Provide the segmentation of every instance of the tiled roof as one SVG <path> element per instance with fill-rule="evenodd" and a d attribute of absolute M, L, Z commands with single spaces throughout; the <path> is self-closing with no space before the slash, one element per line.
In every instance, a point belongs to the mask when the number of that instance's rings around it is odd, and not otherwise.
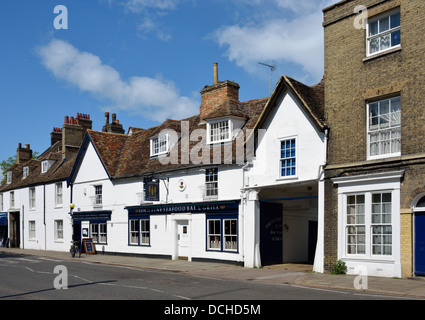
<path fill-rule="evenodd" d="M 305 111 L 319 130 L 324 130 L 327 126 L 324 120 L 324 80 L 313 86 L 308 86 L 291 78 L 286 76 L 282 76 L 277 85 L 264 110 L 255 128 L 258 129 L 265 121 L 273 108 L 277 105 L 277 99 L 284 90 L 290 90 L 296 97 Z"/>
<path fill-rule="evenodd" d="M 61 142 L 59 141 L 44 151 L 40 156 L 35 159 L 30 160 L 22 164 L 15 164 L 8 169 L 13 172 L 12 182 L 10 184 L 4 183 L 0 188 L 0 192 L 8 191 L 36 185 L 48 184 L 61 181 L 65 181 L 70 175 L 76 159 L 77 153 L 67 158 L 62 159 L 61 146 Z M 53 164 L 46 173 L 41 173 L 41 163 L 45 160 L 51 160 L 55 162 Z M 23 167 L 29 167 L 29 175 L 25 178 L 23 178 Z"/>
<path fill-rule="evenodd" d="M 205 134 L 206 124 L 202 123 L 199 115 L 178 121 L 168 119 L 160 125 L 149 129 L 130 128 L 131 134 L 116 134 L 100 132 L 89 130 L 88 135 L 99 155 L 111 179 L 120 179 L 153 175 L 157 173 L 202 166 L 212 164 L 215 148 L 222 150 L 222 145 L 206 147 L 206 140 Z M 150 157 L 150 139 L 156 136 L 163 130 L 171 129 L 181 135 L 189 135 L 194 141 L 190 141 L 188 146 L 182 146 L 182 138 L 171 149 L 169 154 L 176 155 L 176 163 L 162 164 L 164 158 Z M 244 129 L 252 129 L 257 121 L 269 98 L 260 99 L 239 103 L 239 107 L 240 117 L 244 117 L 246 121 L 239 134 L 244 134 Z M 207 147 L 210 154 L 209 164 L 204 157 L 201 164 L 183 160 L 189 159 L 188 154 L 195 155 L 198 148 L 200 157 L 202 150 L 206 150 Z M 231 164 L 236 162 L 236 138 L 232 144 L 232 153 L 228 155 L 232 158 L 223 159 L 220 163 Z M 227 111 L 219 116 L 229 116 Z M 202 129 L 195 132 L 198 129 Z"/>

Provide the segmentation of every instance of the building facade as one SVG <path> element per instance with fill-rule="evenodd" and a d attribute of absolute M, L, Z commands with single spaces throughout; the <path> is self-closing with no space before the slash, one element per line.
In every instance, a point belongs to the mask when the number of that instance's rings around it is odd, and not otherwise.
<path fill-rule="evenodd" d="M 0 188 L 0 209 L 4 234 L 6 239 L 2 244 L 12 247 L 40 250 L 68 251 L 70 247 L 70 240 L 72 235 L 71 220 L 69 213 L 70 193 L 65 183 L 72 170 L 76 156 L 78 150 L 86 131 L 93 126 L 89 116 L 84 114 L 77 114 L 76 118 L 66 116 L 62 128 L 54 128 L 50 136 L 50 146 L 35 158 L 29 145 L 19 145 L 17 149 L 16 162 L 7 172 L 7 180 Z"/>
<path fill-rule="evenodd" d="M 422 105 L 425 98 L 423 89 L 425 84 L 423 59 L 424 43 L 424 27 L 420 21 L 425 13 L 425 3 L 420 0 L 372 0 L 366 1 L 346 0 L 324 9 L 325 51 L 325 116 L 330 129 L 328 160 L 325 172 L 326 177 L 325 216 L 325 268 L 329 269 L 337 260 L 345 260 L 349 272 L 388 277 L 400 277 L 424 273 L 423 240 L 423 214 L 425 142 L 423 135 L 425 111 Z"/>
<path fill-rule="evenodd" d="M 251 267 L 287 262 L 314 262 L 316 253 L 320 170 L 326 156 L 325 140 L 325 127 L 321 119 L 323 111 L 323 83 L 317 86 L 309 87 L 283 76 L 272 97 L 244 102 L 238 100 L 239 85 L 231 81 L 216 82 L 201 91 L 200 114 L 180 121 L 168 120 L 156 127 L 145 129 L 130 127 L 129 132 L 111 131 L 107 113 L 103 132 L 89 130 L 83 142 L 68 182 L 74 207 L 72 212 L 74 240 L 79 242 L 85 238 L 93 239 L 97 251 L 112 254 L 134 254 L 156 257 L 213 260 L 225 261 Z M 288 126 L 282 126 L 283 115 Z"/>

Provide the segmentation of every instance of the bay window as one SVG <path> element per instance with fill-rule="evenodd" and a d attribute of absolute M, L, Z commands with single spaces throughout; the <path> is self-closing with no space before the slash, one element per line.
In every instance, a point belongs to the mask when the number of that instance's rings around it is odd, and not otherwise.
<path fill-rule="evenodd" d="M 351 195 L 347 195 L 346 200 L 345 222 L 346 254 L 349 256 L 353 255 L 362 256 L 391 256 L 393 251 L 392 248 L 393 243 L 392 210 L 392 192 L 368 192 L 366 193 Z"/>

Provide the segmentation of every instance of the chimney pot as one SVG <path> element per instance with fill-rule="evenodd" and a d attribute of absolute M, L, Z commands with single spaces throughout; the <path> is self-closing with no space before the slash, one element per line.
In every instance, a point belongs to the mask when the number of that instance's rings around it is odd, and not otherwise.
<path fill-rule="evenodd" d="M 75 124 L 75 120 L 74 117 L 71 116 L 70 119 L 70 124 Z"/>
<path fill-rule="evenodd" d="M 65 116 L 64 122 L 65 124 L 69 124 L 69 117 L 67 116 Z"/>
<path fill-rule="evenodd" d="M 109 112 L 105 112 L 105 125 L 108 125 L 109 123 Z"/>
<path fill-rule="evenodd" d="M 214 63 L 214 77 L 213 82 L 214 80 L 214 85 L 217 84 L 218 84 L 218 63 Z"/>

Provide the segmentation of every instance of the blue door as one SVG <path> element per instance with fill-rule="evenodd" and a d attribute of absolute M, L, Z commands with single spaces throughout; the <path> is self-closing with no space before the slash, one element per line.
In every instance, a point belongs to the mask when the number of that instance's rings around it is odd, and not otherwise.
<path fill-rule="evenodd" d="M 281 264 L 283 257 L 282 225 L 282 205 L 275 203 L 261 203 L 260 210 L 260 242 L 261 262 L 263 266 L 277 264 Z"/>
<path fill-rule="evenodd" d="M 425 275 L 425 213 L 421 214 L 415 214 L 415 223 L 414 250 L 415 257 L 414 273 L 417 275 Z"/>

